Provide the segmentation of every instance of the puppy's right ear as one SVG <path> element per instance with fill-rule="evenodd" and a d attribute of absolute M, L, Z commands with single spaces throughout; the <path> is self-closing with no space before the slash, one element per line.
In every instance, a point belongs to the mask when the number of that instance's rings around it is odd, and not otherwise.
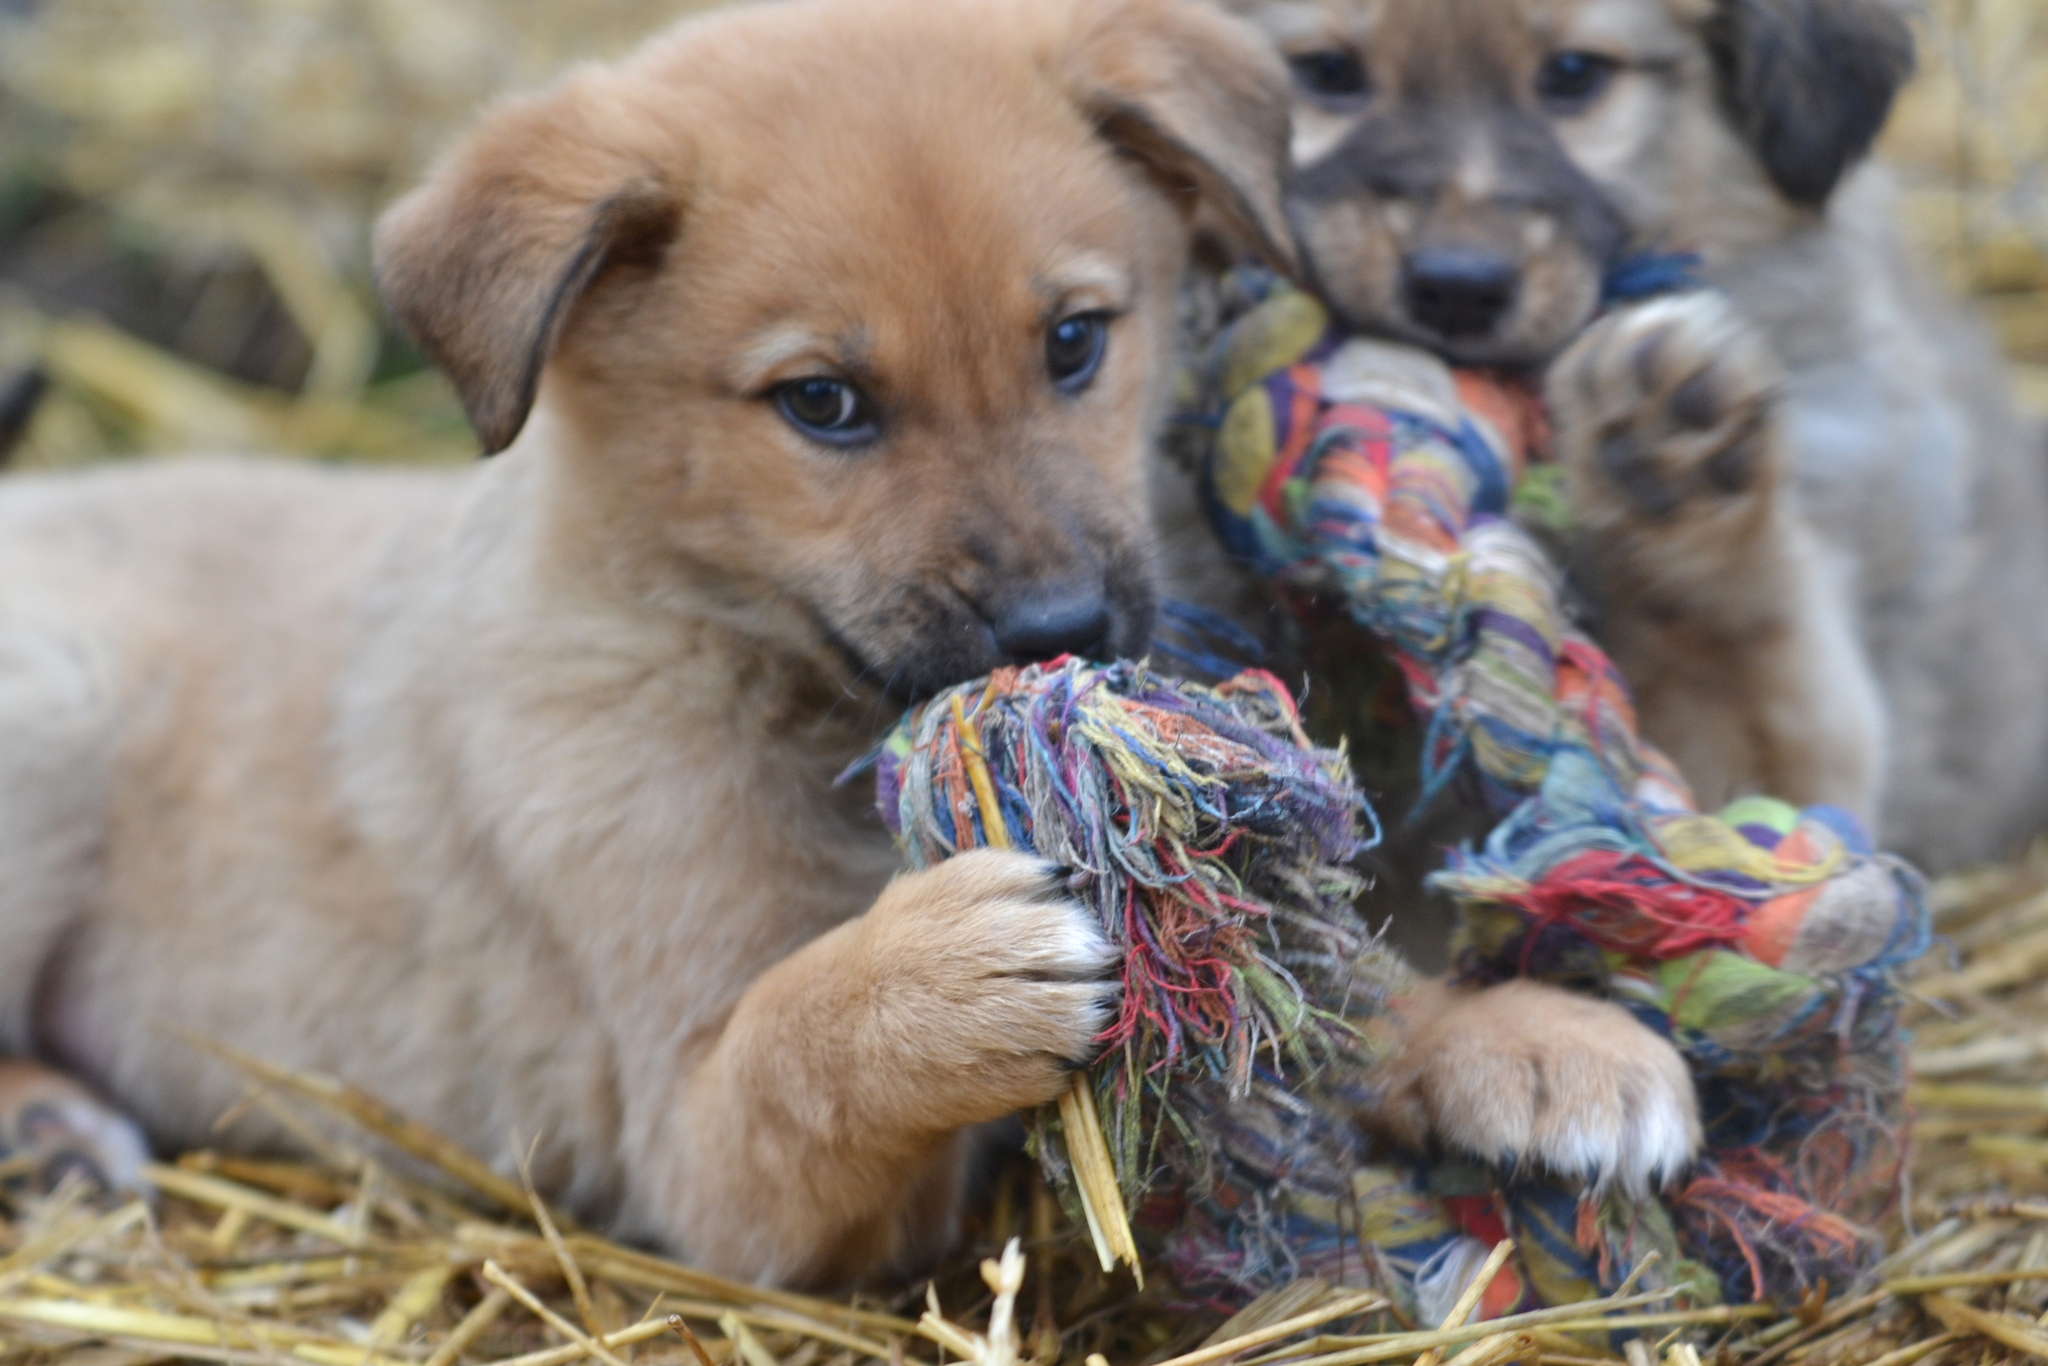
<path fill-rule="evenodd" d="M 1913 70 L 1914 44 L 1911 30 L 1891 0 L 1717 0 L 1706 28 L 1725 110 L 1782 193 L 1793 202 L 1815 207 L 1825 204 L 1844 172 L 1866 153 L 1887 118 L 1896 92 Z"/>
<path fill-rule="evenodd" d="M 599 72 L 578 73 L 547 93 L 502 103 L 414 190 L 385 214 L 375 237 L 378 288 L 392 314 L 417 345 L 452 381 L 488 455 L 503 450 L 520 433 L 534 401 L 543 370 L 577 302 L 611 263 L 657 259 L 677 231 L 681 198 L 644 142 L 648 121 L 608 96 Z"/>
<path fill-rule="evenodd" d="M 1289 141 L 1291 84 L 1288 72 L 1269 41 L 1248 23 L 1226 15 L 1204 0 L 1078 0 L 1078 29 L 1065 55 L 1066 77 L 1077 101 L 1109 142 L 1184 204 L 1191 219 L 1197 206 L 1207 206 L 1240 241 L 1283 270 L 1294 271 L 1297 257 L 1282 202 Z"/>

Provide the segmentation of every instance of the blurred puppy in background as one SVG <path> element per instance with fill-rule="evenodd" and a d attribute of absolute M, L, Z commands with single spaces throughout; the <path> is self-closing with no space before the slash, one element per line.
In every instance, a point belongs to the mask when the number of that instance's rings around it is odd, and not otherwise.
<path fill-rule="evenodd" d="M 455 383 L 493 460 L 463 471 L 378 472 L 207 462 L 16 479 L 0 489 L 0 935 L 0 1138 L 55 1127 L 111 1180 L 133 1179 L 142 1147 L 127 1124 L 56 1068 L 89 1082 L 166 1146 L 206 1142 L 237 1081 L 179 1038 L 190 1034 L 359 1083 L 508 1169 L 518 1136 L 539 1139 L 536 1176 L 578 1215 L 750 1279 L 832 1283 L 904 1270 L 946 1242 L 974 1125 L 1050 1100 L 1093 1051 L 1112 1004 L 1112 950 L 1048 865 L 1015 851 L 978 851 L 906 876 L 865 792 L 833 785 L 911 696 L 1056 653 L 1144 654 L 1157 595 L 1145 464 L 1176 360 L 1173 304 L 1198 206 L 1282 260 L 1287 74 L 1257 33 L 1193 0 L 797 0 L 718 13 L 492 112 L 380 229 L 379 272 L 392 310 Z M 1673 1048 L 1616 1007 L 1520 983 L 1412 1001 L 1407 1045 L 1383 1081 L 1387 1123 L 1405 1136 L 1641 1184 L 1682 1167 L 1699 1135 L 1690 1083 Z"/>
<path fill-rule="evenodd" d="M 1261 27 L 1291 67 L 1295 88 L 1290 210 L 1311 282 L 1352 327 L 1420 344 L 1457 363 L 1549 369 L 1548 396 L 1576 516 L 1575 570 L 1602 637 L 1632 683 L 1646 733 L 1675 756 L 1708 807 L 1753 790 L 1846 806 L 1874 823 L 1883 843 L 1937 869 L 2007 852 L 2048 818 L 2048 467 L 2040 435 L 2014 416 L 1988 339 L 1923 279 L 1897 241 L 1884 173 L 1863 160 L 1913 59 L 1910 31 L 1888 0 L 1228 0 Z M 1713 288 L 1597 315 L 1607 273 L 1641 250 L 1697 254 Z"/>

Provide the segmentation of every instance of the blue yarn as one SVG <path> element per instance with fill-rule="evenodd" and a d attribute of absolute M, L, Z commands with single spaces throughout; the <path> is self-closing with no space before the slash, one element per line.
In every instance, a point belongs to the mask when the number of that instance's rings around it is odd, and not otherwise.
<path fill-rule="evenodd" d="M 1160 605 L 1160 617 L 1150 642 L 1152 651 L 1177 661 L 1184 672 L 1222 680 L 1263 663 L 1267 652 L 1261 642 L 1250 632 L 1210 609 L 1178 600 L 1167 600 Z"/>
<path fill-rule="evenodd" d="M 1643 300 L 1661 294 L 1686 291 L 1703 287 L 1704 283 L 1698 273 L 1703 261 L 1697 252 L 1642 251 L 1626 257 L 1609 268 L 1603 280 L 1603 299 L 1610 304 Z"/>

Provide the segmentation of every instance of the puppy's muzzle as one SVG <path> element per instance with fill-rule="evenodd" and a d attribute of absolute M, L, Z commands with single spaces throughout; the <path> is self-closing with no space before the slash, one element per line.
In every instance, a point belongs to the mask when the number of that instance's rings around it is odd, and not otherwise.
<path fill-rule="evenodd" d="M 1106 567 L 1092 574 L 1069 563 L 1057 577 L 1039 578 L 1022 569 L 991 572 L 981 593 L 911 592 L 915 620 L 883 616 L 884 631 L 849 632 L 842 643 L 868 676 L 887 680 L 885 690 L 913 701 L 1004 666 L 1041 663 L 1066 654 L 1101 661 L 1142 656 L 1148 647 L 1157 606 L 1156 587 L 1130 554 L 1113 556 Z"/>
<path fill-rule="evenodd" d="M 990 613 L 990 625 L 998 650 L 1013 663 L 1037 662 L 1068 654 L 1091 658 L 1103 658 L 1112 632 L 1113 614 L 1107 591 L 1099 585 L 1044 589 L 1024 595 Z"/>
<path fill-rule="evenodd" d="M 1438 247 L 1415 251 L 1404 260 L 1402 286 L 1404 307 L 1412 323 L 1445 338 L 1457 340 L 1480 339 L 1493 335 L 1515 306 L 1520 289 L 1520 273 L 1516 264 L 1492 252 L 1468 247 Z"/>

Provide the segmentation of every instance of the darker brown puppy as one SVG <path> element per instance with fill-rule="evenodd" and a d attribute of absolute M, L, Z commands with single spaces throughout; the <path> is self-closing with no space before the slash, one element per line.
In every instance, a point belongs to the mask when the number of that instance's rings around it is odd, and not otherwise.
<path fill-rule="evenodd" d="M 1675 757 L 1707 807 L 1755 790 L 1848 807 L 1874 826 L 1884 844 L 1937 869 L 2008 853 L 2048 816 L 2048 623 L 2019 605 L 2048 592 L 2048 473 L 2037 434 L 2015 416 L 1990 339 L 1931 285 L 1903 247 L 1886 174 L 1864 158 L 1913 59 L 1910 33 L 1894 0 L 1234 0 L 1291 64 L 1296 85 L 1290 206 L 1314 281 L 1354 327 L 1416 342 L 1453 361 L 1544 368 L 1558 459 L 1571 478 L 1575 571 L 1601 637 L 1632 684 L 1645 733 Z M 1712 288 L 1598 313 L 1606 282 L 1642 252 L 1691 253 Z"/>
<path fill-rule="evenodd" d="M 1741 139 L 1790 212 L 1823 205 L 1846 168 L 1868 148 L 1910 63 L 1911 42 L 1900 19 L 1875 0 L 1507 0 L 1239 0 L 1274 39 L 1293 70 L 1297 87 L 1291 208 L 1316 285 L 1354 327 L 1414 341 L 1459 362 L 1529 365 L 1546 361 L 1593 316 L 1607 271 L 1639 246 L 1701 246 L 1685 212 L 1717 188 L 1688 163 L 1694 121 L 1711 118 Z M 1721 187 L 1741 197 L 1753 176 Z"/>

